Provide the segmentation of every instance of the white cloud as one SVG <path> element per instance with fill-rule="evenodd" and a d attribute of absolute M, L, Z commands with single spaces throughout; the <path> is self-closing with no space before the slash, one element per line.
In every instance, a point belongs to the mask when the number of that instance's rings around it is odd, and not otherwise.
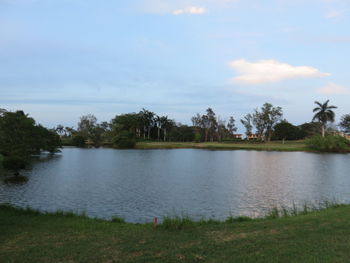
<path fill-rule="evenodd" d="M 140 0 L 138 5 L 142 12 L 152 13 L 159 14 L 196 14 L 200 13 L 200 14 L 204 13 L 208 10 L 212 11 L 213 10 L 215 11 L 225 9 L 232 6 L 241 0 Z"/>
<path fill-rule="evenodd" d="M 198 15 L 206 13 L 207 10 L 205 8 L 201 7 L 197 7 L 193 6 L 194 7 L 188 7 L 184 9 L 178 9 L 173 11 L 173 14 L 176 15 L 189 14 L 193 14 Z"/>
<path fill-rule="evenodd" d="M 306 66 L 294 66 L 284 63 L 279 62 L 275 60 L 262 60 L 254 62 L 250 62 L 243 59 L 232 61 L 228 65 L 235 70 L 239 75 L 232 79 L 236 82 L 246 84 L 257 84 L 270 83 L 277 82 L 289 79 L 313 78 L 330 76 L 332 74 L 326 73 L 322 73 L 317 69 L 312 67 Z"/>
<path fill-rule="evenodd" d="M 319 89 L 318 88 L 318 92 L 321 94 L 328 95 L 335 95 L 348 94 L 349 92 L 345 87 L 332 82 L 329 83 L 323 87 Z"/>
<path fill-rule="evenodd" d="M 327 19 L 328 18 L 335 18 L 340 16 L 341 14 L 342 13 L 337 10 L 332 10 L 330 11 L 326 14 Z"/>

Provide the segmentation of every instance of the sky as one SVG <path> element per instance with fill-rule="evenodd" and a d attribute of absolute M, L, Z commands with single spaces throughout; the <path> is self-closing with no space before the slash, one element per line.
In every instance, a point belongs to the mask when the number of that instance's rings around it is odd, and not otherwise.
<path fill-rule="evenodd" d="M 129 112 L 137 112 L 144 108 L 169 117 L 185 124 L 191 124 L 191 117 L 197 113 L 203 114 L 208 107 L 212 108 L 221 119 L 227 120 L 233 115 L 241 131 L 240 118 L 266 102 L 283 108 L 285 118 L 296 125 L 312 120 L 315 100 L 323 102 L 330 98 L 330 104 L 337 106 L 337 120 L 344 114 L 350 113 L 350 66 L 350 0 L 344 0 L 119 0 L 0 0 L 0 107 L 9 110 L 23 110 L 44 126 L 53 127 L 59 124 L 66 126 L 76 126 L 80 116 L 91 113 L 101 121 L 109 121 L 116 115 Z"/>

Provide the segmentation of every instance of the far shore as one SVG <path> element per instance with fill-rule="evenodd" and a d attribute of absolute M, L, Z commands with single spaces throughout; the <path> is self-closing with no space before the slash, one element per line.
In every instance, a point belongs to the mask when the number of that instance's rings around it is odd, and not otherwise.
<path fill-rule="evenodd" d="M 134 149 L 195 149 L 218 150 L 244 150 L 267 151 L 296 152 L 318 152 L 318 151 L 311 149 L 306 145 L 305 140 L 299 140 L 297 141 L 286 141 L 283 143 L 282 141 L 260 142 L 239 141 L 235 142 L 230 141 L 228 142 L 187 142 L 173 142 L 151 141 L 143 141 L 137 142 Z M 106 144 L 100 147 L 116 148 L 109 144 Z M 74 146 L 66 144 L 64 147 L 74 147 Z M 350 146 L 347 151 L 342 153 L 350 153 Z M 94 147 L 91 145 L 87 145 L 87 147 Z"/>
<path fill-rule="evenodd" d="M 202 142 L 198 143 L 192 142 L 138 142 L 135 148 L 140 149 L 179 149 L 184 148 L 201 149 L 224 150 L 249 150 L 272 151 L 303 151 L 312 152 L 312 150 L 307 147 L 304 141 L 286 141 L 284 144 L 280 141 L 275 141 L 271 142 L 215 142 Z"/>

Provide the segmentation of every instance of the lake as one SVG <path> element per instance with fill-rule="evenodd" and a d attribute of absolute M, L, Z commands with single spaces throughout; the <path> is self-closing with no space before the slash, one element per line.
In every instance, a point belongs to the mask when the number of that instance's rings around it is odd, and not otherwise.
<path fill-rule="evenodd" d="M 45 211 L 65 210 L 80 213 L 85 212 L 88 216 L 109 219 L 113 216 L 123 217 L 127 222 L 150 222 L 156 216 L 160 218 L 164 216 L 187 215 L 195 219 L 206 218 L 225 219 L 231 215 L 236 216 L 241 215 L 258 216 L 263 214 L 274 205 L 282 205 L 291 206 L 294 202 L 298 204 L 305 202 L 317 202 L 327 200 L 335 200 L 339 202 L 350 202 L 350 154 L 322 154 L 298 152 L 237 151 L 220 151 L 189 149 L 155 150 L 128 150 L 64 148 L 61 153 L 54 156 L 43 155 L 35 159 L 29 169 L 21 173 L 29 178 L 27 182 L 21 184 L 5 183 L 4 177 L 0 175 L 0 203 L 9 203 L 23 207 L 30 207 Z"/>

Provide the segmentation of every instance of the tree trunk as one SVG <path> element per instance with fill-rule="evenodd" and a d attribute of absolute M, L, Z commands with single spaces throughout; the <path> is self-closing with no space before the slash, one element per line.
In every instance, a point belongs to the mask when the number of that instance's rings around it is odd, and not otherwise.
<path fill-rule="evenodd" d="M 206 129 L 205 132 L 205 142 L 207 142 L 208 136 L 208 129 Z"/>
<path fill-rule="evenodd" d="M 325 137 L 325 126 L 326 125 L 322 124 L 322 137 Z"/>
<path fill-rule="evenodd" d="M 160 139 L 160 128 L 158 126 L 158 142 Z"/>
<path fill-rule="evenodd" d="M 148 141 L 150 138 L 150 127 L 148 127 Z"/>
<path fill-rule="evenodd" d="M 166 128 L 164 128 L 164 143 L 166 140 Z"/>

